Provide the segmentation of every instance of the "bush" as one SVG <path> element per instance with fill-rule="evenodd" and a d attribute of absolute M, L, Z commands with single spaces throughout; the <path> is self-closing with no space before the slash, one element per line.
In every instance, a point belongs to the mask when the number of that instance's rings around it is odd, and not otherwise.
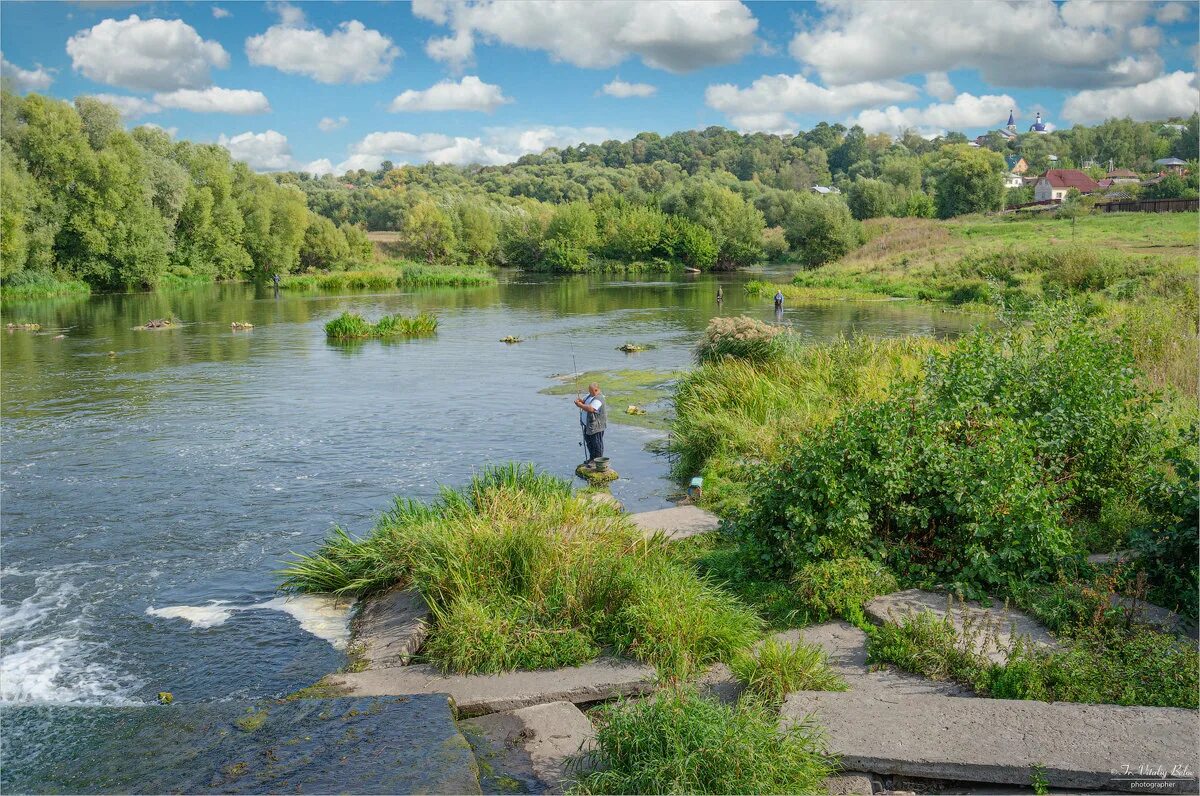
<path fill-rule="evenodd" d="M 1135 564 L 1146 572 L 1150 586 L 1148 597 L 1155 604 L 1171 607 L 1195 623 L 1198 611 L 1200 545 L 1197 530 L 1200 525 L 1200 497 L 1197 492 L 1200 474 L 1193 445 L 1197 435 L 1194 425 L 1185 440 L 1167 455 L 1172 472 L 1163 476 L 1153 484 L 1144 501 L 1153 519 L 1136 528 L 1132 536 L 1132 546 L 1139 556 Z"/>
<path fill-rule="evenodd" d="M 800 602 L 805 606 L 809 623 L 823 622 L 833 617 L 839 617 L 855 624 L 865 624 L 863 605 L 874 597 L 898 590 L 897 580 L 883 566 L 861 557 L 846 558 L 810 562 L 799 569 L 793 579 Z"/>
<path fill-rule="evenodd" d="M 744 316 L 734 318 L 716 317 L 710 321 L 696 352 L 696 359 L 701 364 L 729 357 L 759 362 L 770 359 L 781 350 L 781 336 L 784 329 Z"/>
<path fill-rule="evenodd" d="M 1025 579 L 1050 579 L 1064 556 L 1076 551 L 1078 529 L 1096 521 L 1105 502 L 1137 494 L 1160 438 L 1147 398 L 1139 397 L 1128 358 L 1119 345 L 1081 316 L 1059 311 L 1027 327 L 980 328 L 948 352 L 930 356 L 924 379 L 894 388 L 891 398 L 850 408 L 820 437 L 802 439 L 773 464 L 759 469 L 750 487 L 750 508 L 734 522 L 734 530 L 769 569 L 788 574 L 815 560 L 860 555 L 882 562 L 907 579 L 925 583 L 948 583 L 973 593 Z"/>
<path fill-rule="evenodd" d="M 761 622 L 731 596 L 700 578 L 659 540 L 647 541 L 626 517 L 574 494 L 569 483 L 523 465 L 487 469 L 461 491 L 446 490 L 431 506 L 403 500 L 381 518 L 370 535 L 359 541 L 338 529 L 315 554 L 300 557 L 285 570 L 284 589 L 363 595 L 396 585 L 416 587 L 429 605 L 435 621 L 424 653 L 445 670 L 467 673 L 576 665 L 591 659 L 605 646 L 656 665 L 665 679 L 693 676 L 711 661 L 726 660 L 756 639 Z"/>
<path fill-rule="evenodd" d="M 620 702 L 600 708 L 594 713 L 598 726 L 596 751 L 592 755 L 595 770 L 583 777 L 574 792 L 585 794 L 728 794 L 733 793 L 782 794 L 818 792 L 832 769 L 826 758 L 824 744 L 816 728 L 804 723 L 779 732 L 777 711 L 759 701 L 745 698 L 731 707 L 686 690 L 667 689 L 637 702 Z"/>
<path fill-rule="evenodd" d="M 743 652 L 732 659 L 730 667 L 737 679 L 751 691 L 762 697 L 770 705 L 781 705 L 787 694 L 798 691 L 844 691 L 848 688 L 842 677 L 829 668 L 825 652 L 818 646 L 802 642 L 792 645 L 771 638 L 763 642 L 753 653 Z"/>

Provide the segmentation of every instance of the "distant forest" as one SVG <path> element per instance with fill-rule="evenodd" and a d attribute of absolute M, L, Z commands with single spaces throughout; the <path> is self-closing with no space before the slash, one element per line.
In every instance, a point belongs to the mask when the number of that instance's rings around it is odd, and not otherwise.
<path fill-rule="evenodd" d="M 995 211 L 1032 200 L 1031 189 L 1004 187 L 1005 155 L 1021 155 L 1031 173 L 1096 163 L 1087 170 L 1101 178 L 1108 163 L 1150 175 L 1155 160 L 1171 155 L 1190 162 L 1190 174 L 1148 186 L 1121 184 L 1123 192 L 1160 196 L 1196 196 L 1198 119 L 1137 122 L 1125 119 L 1008 139 L 991 132 L 976 146 L 958 132 L 930 140 L 910 132 L 898 137 L 823 123 L 796 135 L 742 134 L 719 127 L 549 150 L 504 166 L 400 166 L 385 161 L 377 170 L 316 177 L 302 173 L 256 174 L 220 146 L 178 141 L 150 125 L 126 131 L 115 107 L 85 96 L 71 104 L 36 94 L 3 93 L 0 125 L 0 278 L 5 286 L 75 281 L 99 290 L 138 289 L 220 280 L 264 279 L 269 274 L 362 267 L 375 258 L 366 230 L 395 230 L 402 256 L 430 263 L 509 266 L 563 272 L 615 266 L 737 268 L 767 259 L 815 266 L 841 256 L 864 240 L 860 220 L 882 216 L 940 217 Z M 837 190 L 818 195 L 814 185 Z"/>

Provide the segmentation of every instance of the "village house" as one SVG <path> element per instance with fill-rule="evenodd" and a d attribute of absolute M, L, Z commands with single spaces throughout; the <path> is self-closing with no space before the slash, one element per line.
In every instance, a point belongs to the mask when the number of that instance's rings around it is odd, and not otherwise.
<path fill-rule="evenodd" d="M 1034 201 L 1063 201 L 1071 189 L 1076 189 L 1082 194 L 1094 193 L 1101 187 L 1084 172 L 1076 169 L 1049 169 L 1036 182 L 1034 190 Z"/>
<path fill-rule="evenodd" d="M 1180 175 L 1185 173 L 1187 165 L 1186 161 L 1176 158 L 1165 158 L 1154 161 L 1154 166 L 1164 173 L 1168 172 Z"/>
<path fill-rule="evenodd" d="M 1111 184 L 1132 183 L 1136 183 L 1140 181 L 1139 174 L 1127 169 L 1113 169 L 1108 172 L 1105 179 Z M 1105 181 L 1103 179 L 1100 184 L 1103 186 Z"/>
<path fill-rule="evenodd" d="M 1025 182 L 1024 178 L 1019 174 L 1010 172 L 1004 176 L 1004 184 L 1006 188 L 1020 188 L 1024 186 Z"/>
<path fill-rule="evenodd" d="M 1005 160 L 1008 171 L 1012 174 L 1021 175 L 1025 174 L 1028 169 L 1028 164 L 1022 156 L 1014 154 L 1006 156 Z"/>

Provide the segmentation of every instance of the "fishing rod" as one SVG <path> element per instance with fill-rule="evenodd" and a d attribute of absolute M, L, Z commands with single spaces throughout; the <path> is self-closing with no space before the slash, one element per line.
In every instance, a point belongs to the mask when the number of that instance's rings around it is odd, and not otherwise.
<path fill-rule="evenodd" d="M 581 400 L 581 394 L 579 378 L 579 372 L 577 367 L 575 355 L 572 347 L 571 351 L 572 361 L 572 370 L 576 388 L 576 396 L 577 400 Z M 585 462 L 587 461 L 588 450 L 586 442 L 586 425 L 581 421 L 581 433 L 583 438 L 579 444 L 584 448 Z"/>

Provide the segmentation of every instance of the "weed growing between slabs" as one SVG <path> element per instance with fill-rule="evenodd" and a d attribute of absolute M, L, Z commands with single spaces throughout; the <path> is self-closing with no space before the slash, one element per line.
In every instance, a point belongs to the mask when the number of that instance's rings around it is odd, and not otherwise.
<path fill-rule="evenodd" d="M 645 540 L 624 514 L 574 494 L 568 482 L 516 464 L 487 469 L 462 490 L 445 489 L 432 505 L 400 499 L 367 536 L 358 540 L 338 528 L 315 554 L 299 557 L 285 571 L 284 588 L 296 591 L 363 595 L 396 585 L 416 587 L 429 605 L 435 619 L 423 655 L 446 671 L 473 673 L 579 665 L 595 658 L 605 648 L 653 664 L 666 679 L 691 678 L 715 660 L 727 660 L 757 639 L 762 625 L 752 611 L 674 556 L 662 540 Z"/>

